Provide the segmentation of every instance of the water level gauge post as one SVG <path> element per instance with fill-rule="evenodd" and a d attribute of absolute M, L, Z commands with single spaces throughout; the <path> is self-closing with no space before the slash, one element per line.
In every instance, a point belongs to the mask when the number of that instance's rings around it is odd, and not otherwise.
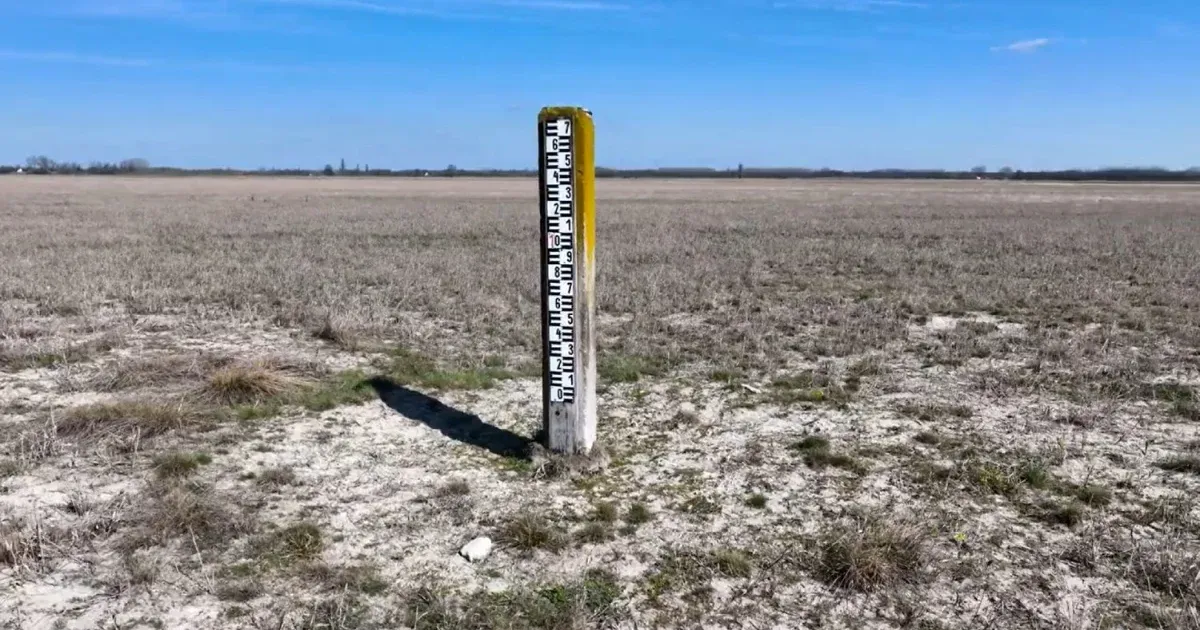
<path fill-rule="evenodd" d="M 543 357 L 543 424 L 546 446 L 553 452 L 568 454 L 588 454 L 595 443 L 597 430 L 595 326 L 595 223 L 594 128 L 591 113 L 580 107 L 546 107 L 538 115 L 539 200 L 541 227 L 541 264 Z"/>

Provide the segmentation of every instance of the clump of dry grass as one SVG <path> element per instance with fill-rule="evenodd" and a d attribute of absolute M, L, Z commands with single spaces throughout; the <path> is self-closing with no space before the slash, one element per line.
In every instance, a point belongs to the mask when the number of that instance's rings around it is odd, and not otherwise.
<path fill-rule="evenodd" d="M 935 431 L 923 431 L 916 434 L 913 438 L 916 442 L 932 446 L 936 446 L 942 443 L 943 439 L 941 435 Z"/>
<path fill-rule="evenodd" d="M 968 405 L 929 402 L 908 401 L 900 405 L 897 409 L 901 414 L 915 418 L 923 422 L 931 423 L 948 418 L 970 419 L 974 412 Z"/>
<path fill-rule="evenodd" d="M 274 565 L 287 565 L 299 562 L 307 562 L 317 559 L 325 548 L 325 544 L 320 528 L 312 523 L 297 523 L 275 532 L 269 537 L 263 555 Z"/>
<path fill-rule="evenodd" d="M 160 479 L 180 478 L 188 476 L 196 472 L 199 467 L 211 463 L 212 457 L 205 453 L 169 452 L 154 457 L 154 470 Z"/>
<path fill-rule="evenodd" d="M 219 600 L 243 603 L 248 602 L 259 597 L 265 592 L 261 582 L 252 580 L 236 580 L 223 583 L 219 586 L 214 594 Z"/>
<path fill-rule="evenodd" d="M 598 522 L 607 523 L 613 523 L 617 521 L 619 514 L 618 508 L 616 504 L 612 502 L 599 502 L 593 506 L 593 510 L 592 519 Z"/>
<path fill-rule="evenodd" d="M 630 525 L 635 526 L 647 523 L 653 520 L 654 516 L 651 510 L 646 504 L 640 502 L 636 502 L 630 505 L 625 515 L 625 521 Z"/>
<path fill-rule="evenodd" d="M 1014 344 L 1006 338 L 996 338 L 987 336 L 996 329 L 994 324 L 979 322 L 959 322 L 957 326 L 949 330 L 936 332 L 932 343 L 923 344 L 918 349 L 929 365 L 942 365 L 954 367 L 962 366 L 972 359 L 980 359 L 1007 354 L 1015 350 Z"/>
<path fill-rule="evenodd" d="M 772 390 L 767 398 L 776 404 L 810 403 L 830 403 L 842 406 L 852 398 L 852 391 L 840 382 L 834 369 L 828 365 L 822 365 L 819 369 L 803 371 L 777 377 L 771 381 Z"/>
<path fill-rule="evenodd" d="M 427 585 L 419 588 L 404 597 L 404 624 L 417 630 L 456 630 L 460 628 L 506 628 L 514 630 L 571 630 L 589 628 L 611 627 L 625 616 L 618 602 L 623 590 L 614 576 L 606 571 L 593 568 L 580 577 L 565 583 L 550 583 L 518 588 L 504 593 L 495 594 L 481 593 L 456 601 L 438 589 Z"/>
<path fill-rule="evenodd" d="M 720 574 L 732 578 L 747 578 L 751 576 L 753 569 L 753 564 L 749 555 L 744 551 L 737 549 L 719 549 L 711 553 L 711 563 Z"/>
<path fill-rule="evenodd" d="M 57 339 L 41 343 L 15 342 L 0 340 L 0 372 L 86 363 L 121 346 L 124 338 L 114 330 L 98 337 L 85 341 L 72 343 Z"/>
<path fill-rule="evenodd" d="M 1200 456 L 1192 455 L 1180 455 L 1165 459 L 1157 463 L 1158 467 L 1166 471 L 1200 475 Z"/>
<path fill-rule="evenodd" d="M 609 523 L 594 521 L 584 525 L 573 534 L 576 541 L 580 543 L 589 544 L 601 543 L 612 539 L 614 535 L 613 528 Z"/>
<path fill-rule="evenodd" d="M 55 422 L 58 435 L 80 439 L 106 435 L 124 435 L 135 433 L 141 437 L 153 437 L 173 431 L 200 425 L 205 419 L 201 413 L 185 404 L 128 400 L 109 403 L 98 403 L 69 409 Z"/>
<path fill-rule="evenodd" d="M 828 439 L 821 436 L 808 436 L 789 447 L 793 450 L 803 453 L 803 458 L 806 465 L 815 469 L 820 469 L 831 467 L 843 469 L 860 475 L 865 474 L 868 470 L 865 464 L 851 456 L 843 453 L 837 453 L 832 450 Z"/>
<path fill-rule="evenodd" d="M 233 359 L 225 356 L 203 353 L 199 354 L 172 354 L 145 356 L 120 361 L 100 372 L 90 379 L 87 384 L 98 391 L 111 392 L 201 381 L 209 374 L 232 363 Z"/>
<path fill-rule="evenodd" d="M 0 566 L 18 566 L 35 562 L 41 557 L 42 551 L 41 540 L 34 528 L 30 528 L 19 522 L 7 522 L 0 525 Z"/>
<path fill-rule="evenodd" d="M 20 474 L 23 468 L 19 461 L 12 459 L 0 459 L 0 479 Z"/>
<path fill-rule="evenodd" d="M 1113 493 L 1109 488 L 1095 484 L 1086 484 L 1073 488 L 1072 492 L 1076 498 L 1084 504 L 1091 507 L 1104 507 L 1109 505 L 1113 499 Z"/>
<path fill-rule="evenodd" d="M 1125 577 L 1140 586 L 1193 606 L 1200 606 L 1200 551 L 1194 546 L 1182 546 L 1167 540 L 1148 540 L 1129 546 L 1117 547 L 1117 556 L 1123 563 Z"/>
<path fill-rule="evenodd" d="M 561 550 L 565 546 L 566 538 L 560 528 L 551 523 L 543 516 L 531 512 L 527 512 L 511 518 L 504 522 L 495 536 L 498 543 L 524 551 L 529 551 L 540 549 L 551 551 Z"/>
<path fill-rule="evenodd" d="M 469 495 L 472 490 L 468 481 L 464 479 L 454 479 L 439 487 L 436 493 L 438 497 L 460 497 Z"/>
<path fill-rule="evenodd" d="M 356 336 L 346 327 L 335 321 L 331 314 L 327 313 L 320 320 L 319 324 L 312 328 L 312 335 L 316 338 L 333 344 L 337 346 L 349 349 L 355 348 L 357 344 Z"/>
<path fill-rule="evenodd" d="M 294 469 L 288 465 L 283 467 L 277 467 L 264 470 L 257 476 L 255 481 L 259 486 L 263 486 L 279 488 L 285 486 L 297 484 L 297 476 Z"/>
<path fill-rule="evenodd" d="M 379 566 L 370 563 L 342 566 L 335 566 L 320 562 L 310 562 L 302 567 L 301 574 L 318 582 L 324 589 L 337 592 L 356 592 L 368 595 L 377 595 L 387 590 L 389 585 L 381 575 Z"/>
<path fill-rule="evenodd" d="M 237 537 L 251 532 L 255 525 L 253 519 L 229 498 L 202 484 L 186 481 L 156 481 L 147 486 L 141 497 L 141 504 L 134 509 L 130 521 L 135 527 L 125 542 L 131 548 L 138 548 L 148 542 L 161 543 L 176 537 L 195 538 L 198 544 L 207 546 L 224 545 Z"/>
<path fill-rule="evenodd" d="M 864 591 L 917 582 L 931 567 L 927 549 L 929 538 L 925 528 L 910 519 L 871 516 L 857 518 L 825 528 L 815 543 L 815 564 L 817 576 L 836 587 Z"/>
<path fill-rule="evenodd" d="M 1149 526 L 1160 525 L 1170 529 L 1185 529 L 1192 524 L 1190 515 L 1196 503 L 1196 498 L 1186 495 L 1166 496 L 1144 502 L 1141 511 L 1131 515 L 1131 520 L 1140 524 Z"/>
<path fill-rule="evenodd" d="M 73 556 L 82 549 L 94 548 L 95 543 L 111 532 L 111 527 L 103 527 L 102 520 L 88 519 L 76 524 L 50 523 L 36 516 L 26 517 L 19 516 L 0 521 L 0 571 L 5 567 L 43 571 L 52 567 L 54 561 Z"/>
<path fill-rule="evenodd" d="M 1063 525 L 1067 527 L 1074 527 L 1082 522 L 1085 516 L 1085 512 L 1081 504 L 1074 502 L 1068 502 L 1062 503 L 1051 500 L 1044 500 L 1037 505 L 1024 507 L 1024 511 L 1034 518 L 1053 525 Z"/>
<path fill-rule="evenodd" d="M 231 405 L 257 404 L 287 396 L 298 392 L 311 383 L 296 366 L 270 359 L 259 359 L 248 362 L 238 363 L 219 368 L 209 374 L 203 386 L 196 393 L 201 399 L 211 403 Z"/>
<path fill-rule="evenodd" d="M 135 552 L 122 554 L 122 568 L 123 579 L 120 585 L 120 591 L 131 587 L 151 585 L 156 582 L 161 573 L 162 567 L 160 561 L 151 555 Z"/>

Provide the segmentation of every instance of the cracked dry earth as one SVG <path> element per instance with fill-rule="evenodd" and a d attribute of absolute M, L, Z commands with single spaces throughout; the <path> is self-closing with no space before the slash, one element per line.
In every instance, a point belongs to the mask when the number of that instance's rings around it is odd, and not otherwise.
<path fill-rule="evenodd" d="M 678 361 L 666 367 L 616 344 L 601 349 L 600 432 L 605 457 L 599 466 L 575 467 L 522 444 L 540 428 L 540 381 L 528 369 L 528 347 L 467 366 L 428 353 L 424 341 L 453 337 L 461 323 L 431 314 L 399 315 L 392 331 L 367 343 L 281 321 L 136 313 L 113 303 L 85 314 L 50 313 L 33 301 L 10 299 L 0 395 L 4 449 L 0 454 L 0 628 L 1071 628 L 1200 628 L 1200 426 L 1198 352 L 1180 339 L 1106 321 L 1047 322 L 997 309 L 903 314 L 884 339 L 859 352 L 786 351 L 758 370 L 716 362 Z M 661 317 L 669 333 L 682 338 L 712 324 L 711 317 L 680 311 Z M 483 562 L 469 563 L 457 551 L 477 536 L 489 536 L 497 546 Z M 606 313 L 600 330 L 615 340 L 631 317 Z M 361 385 L 378 374 L 395 381 L 392 395 Z"/>

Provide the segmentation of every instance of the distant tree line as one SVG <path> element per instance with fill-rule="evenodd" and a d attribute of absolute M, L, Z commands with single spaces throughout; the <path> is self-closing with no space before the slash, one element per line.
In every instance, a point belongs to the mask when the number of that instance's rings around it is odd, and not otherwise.
<path fill-rule="evenodd" d="M 0 165 L 0 173 L 24 172 L 34 174 L 129 174 L 147 172 L 152 170 L 148 161 L 140 158 L 127 159 L 117 163 L 93 162 L 85 166 L 75 162 L 59 162 L 43 155 L 28 157 L 24 164 L 11 166 Z"/>
<path fill-rule="evenodd" d="M 1006 167 L 993 172 L 980 165 L 964 171 L 936 169 L 882 169 L 861 171 L 797 168 L 754 168 L 739 164 L 736 168 L 722 169 L 711 168 L 671 167 L 648 169 L 622 169 L 596 167 L 597 178 L 800 179 L 835 178 L 968 180 L 973 179 L 1035 181 L 1099 181 L 1200 182 L 1200 167 L 1178 170 L 1153 167 L 1119 167 L 1088 170 L 1025 171 Z M 58 162 L 46 156 L 32 156 L 22 165 L 0 166 L 0 175 L 18 172 L 34 174 L 205 176 L 211 175 L 329 177 L 535 177 L 538 171 L 531 169 L 460 169 L 453 164 L 441 169 L 388 169 L 357 165 L 351 170 L 342 159 L 337 167 L 326 165 L 321 169 L 296 169 L 262 168 L 252 170 L 225 168 L 190 169 L 151 165 L 146 159 L 134 158 L 114 163 L 92 162 L 86 166 L 73 162 Z"/>

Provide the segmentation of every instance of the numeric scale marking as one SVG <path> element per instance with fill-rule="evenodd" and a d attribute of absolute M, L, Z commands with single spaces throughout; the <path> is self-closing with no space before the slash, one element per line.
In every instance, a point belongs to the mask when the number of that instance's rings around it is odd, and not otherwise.
<path fill-rule="evenodd" d="M 576 396 L 576 342 L 575 299 L 576 291 L 574 165 L 572 121 L 568 118 L 556 118 L 544 122 L 544 185 L 545 221 L 548 304 L 546 308 L 549 373 L 549 398 L 551 403 L 573 403 Z"/>

